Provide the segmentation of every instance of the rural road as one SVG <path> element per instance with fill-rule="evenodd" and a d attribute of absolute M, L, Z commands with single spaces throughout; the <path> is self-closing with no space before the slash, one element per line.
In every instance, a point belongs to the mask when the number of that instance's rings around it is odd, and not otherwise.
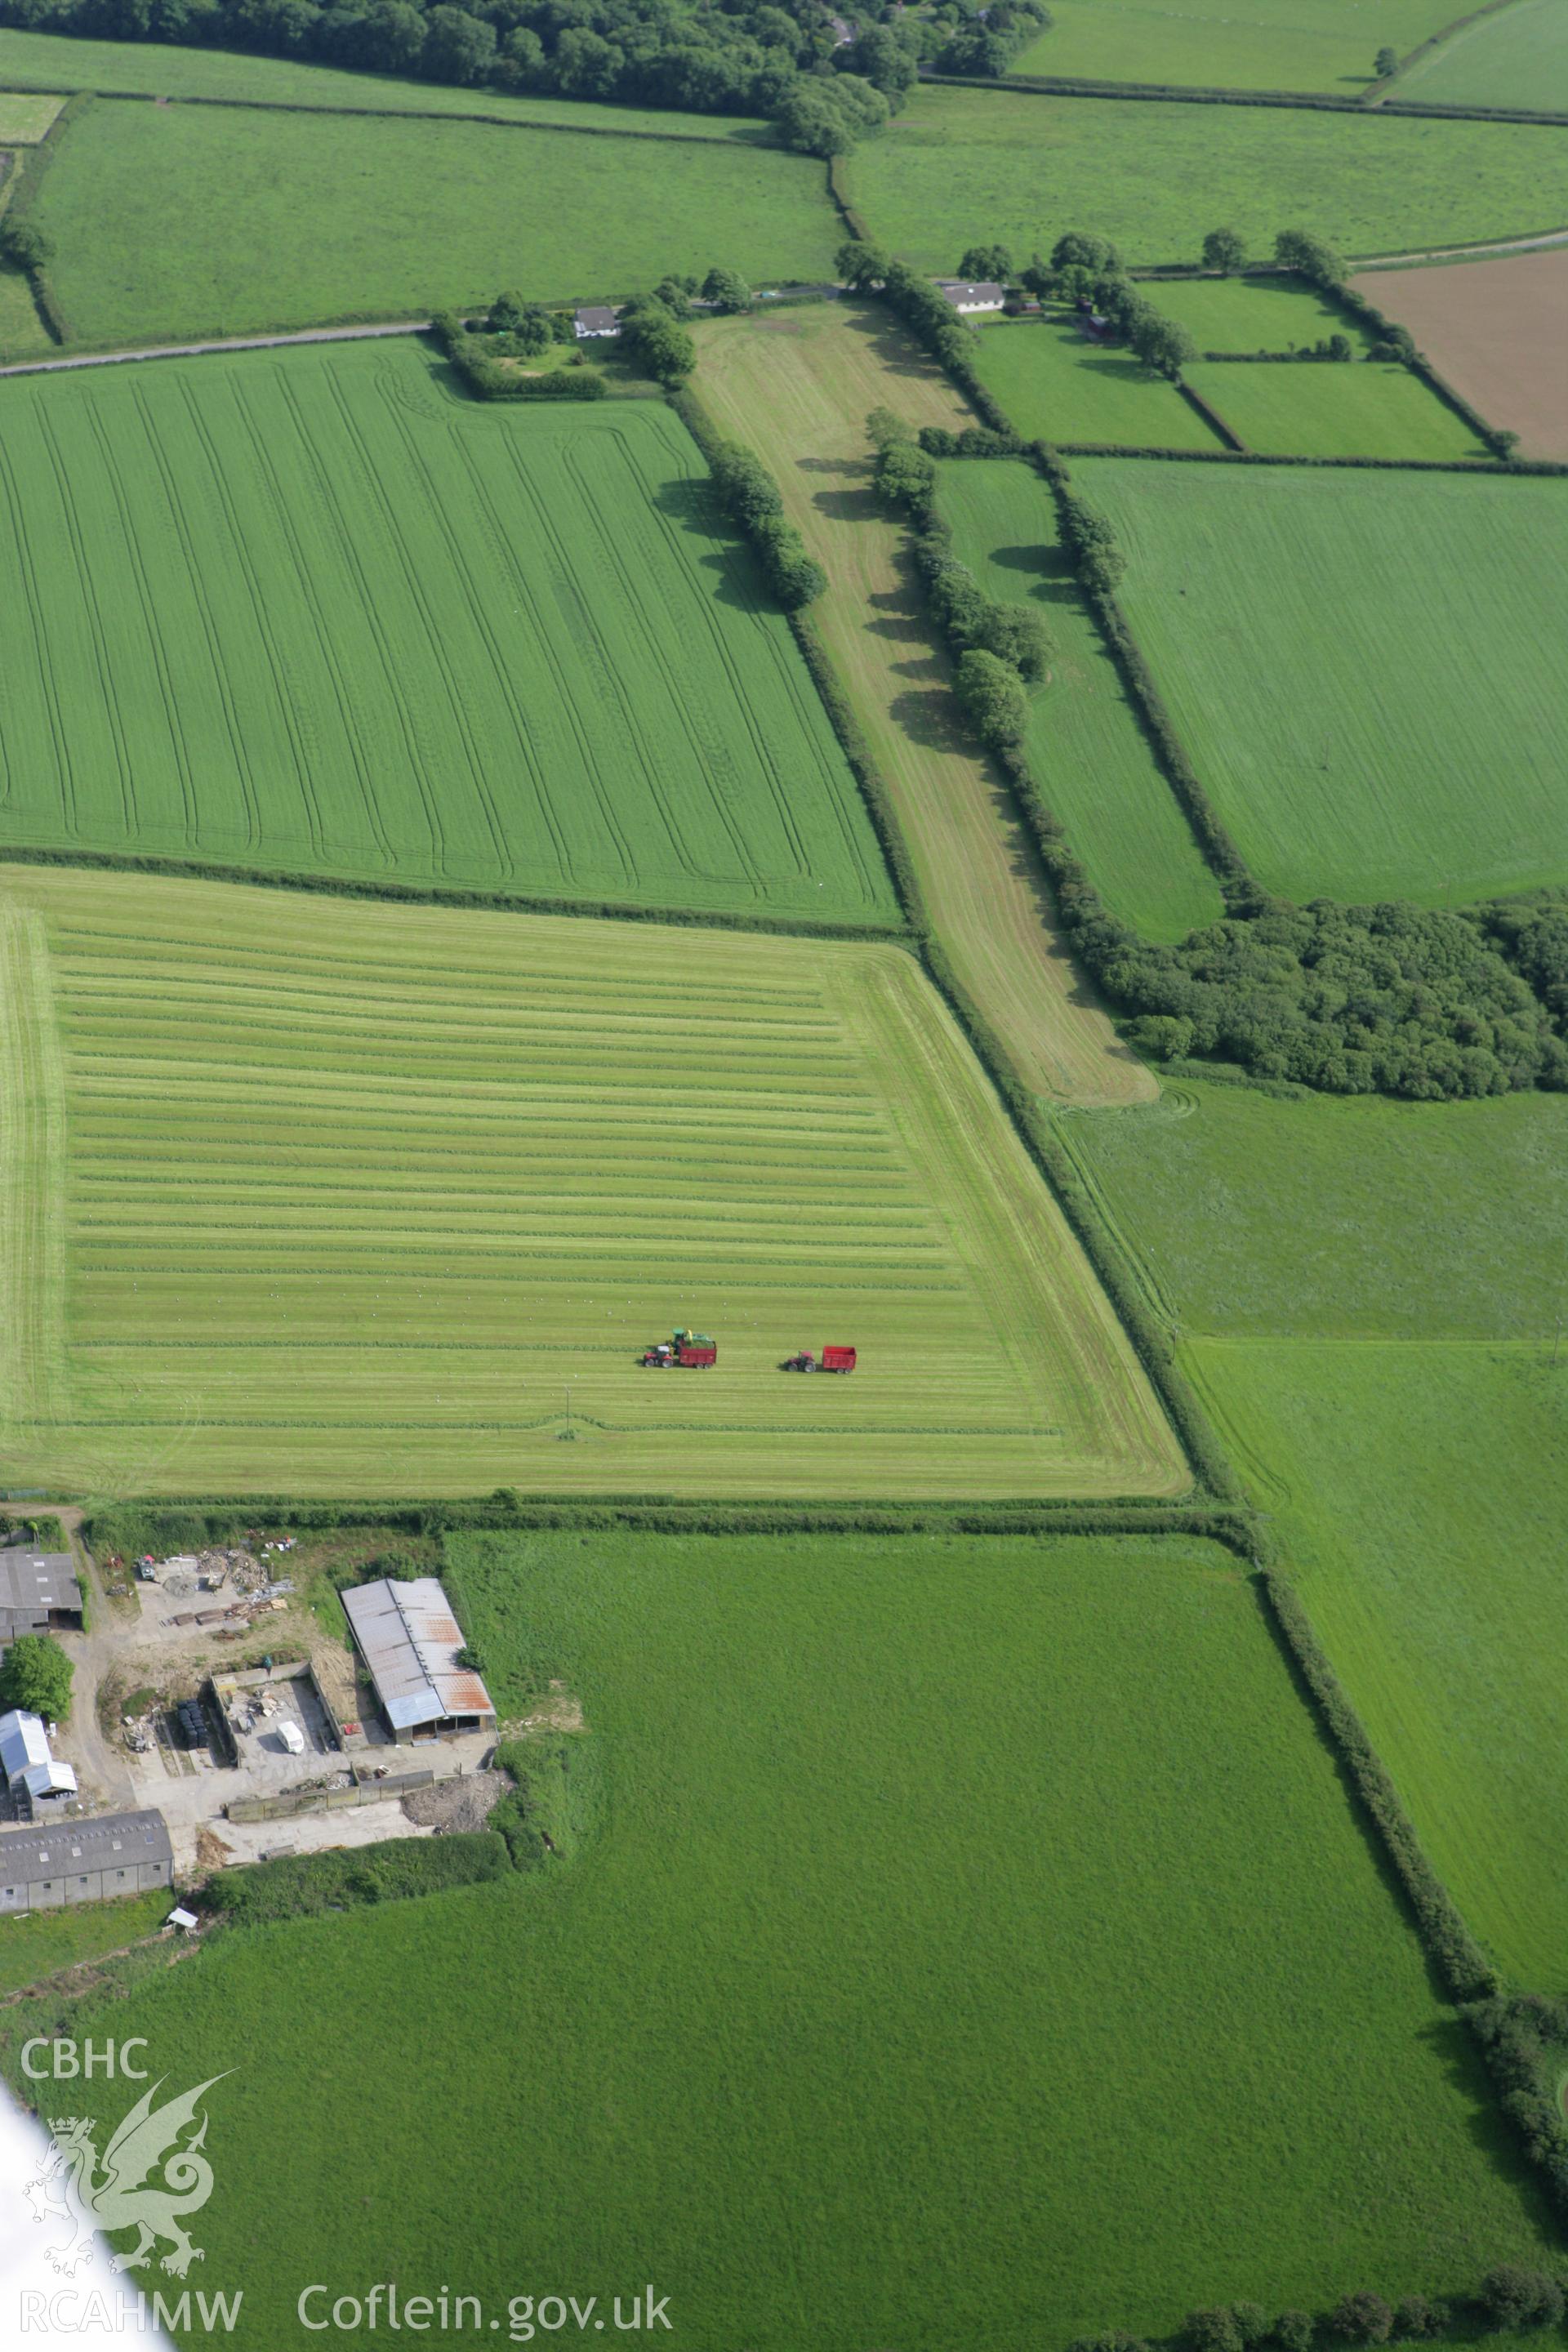
<path fill-rule="evenodd" d="M 1568 226 L 1555 230 L 1492 243 L 1436 248 L 1427 248 L 1364 257 L 1352 263 L 1352 272 L 1448 258 L 1458 260 L 1479 259 L 1568 244 Z"/>
<path fill-rule="evenodd" d="M 290 332 L 127 349 L 100 353 L 14 363 L 0 367 L 0 377 L 31 374 L 117 364 L 131 362 L 238 351 L 400 336 L 426 331 L 432 323 L 428 319 L 375 324 L 308 330 Z"/>

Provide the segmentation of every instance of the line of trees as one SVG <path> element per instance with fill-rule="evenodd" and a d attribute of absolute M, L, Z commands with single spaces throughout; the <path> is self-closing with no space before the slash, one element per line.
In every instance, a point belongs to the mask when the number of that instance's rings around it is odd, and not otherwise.
<path fill-rule="evenodd" d="M 875 469 L 876 488 L 882 502 L 908 513 L 915 527 L 911 550 L 934 615 L 956 656 L 955 688 L 976 734 L 991 751 L 1016 751 L 1027 731 L 1031 689 L 1046 681 L 1052 645 L 1043 615 L 1030 604 L 990 598 L 969 567 L 953 556 L 951 530 L 935 511 L 936 462 L 932 455 L 890 411 L 879 407 L 868 417 L 868 432 L 878 454 Z"/>
<path fill-rule="evenodd" d="M 1184 2352 L 1313 2352 L 1313 2347 L 1334 2345 L 1360 2347 L 1432 2342 L 1460 2327 L 1468 2336 L 1476 2320 L 1491 2332 L 1525 2333 L 1560 2325 L 1565 2311 L 1564 2282 L 1554 2274 L 1515 2264 L 1500 2264 L 1489 2271 L 1460 2313 L 1446 2302 L 1417 2293 L 1395 2302 L 1368 2289 L 1347 2294 L 1322 2317 L 1290 2309 L 1273 2315 L 1257 2303 L 1245 2302 L 1192 2311 L 1174 2339 Z M 1152 2352 L 1147 2342 L 1121 2332 L 1109 2331 L 1075 2341 L 1068 2352 Z"/>
<path fill-rule="evenodd" d="M 951 37 L 949 25 L 868 26 L 853 43 L 842 44 L 826 0 L 0 0 L 0 24 L 88 37 L 209 45 L 459 85 L 701 112 L 760 114 L 791 126 L 798 144 L 816 102 L 795 106 L 796 85 L 825 93 L 816 117 L 832 110 L 836 84 L 850 85 L 844 110 L 868 112 L 874 129 L 916 81 L 923 57 L 936 55 Z M 1026 16 L 1037 0 L 1003 0 L 1004 9 Z"/>
<path fill-rule="evenodd" d="M 709 439 L 705 448 L 713 482 L 725 509 L 752 541 L 771 590 L 786 611 L 798 611 L 820 595 L 826 583 L 825 572 L 806 551 L 799 532 L 784 517 L 782 495 L 774 478 L 752 450 L 735 441 Z"/>

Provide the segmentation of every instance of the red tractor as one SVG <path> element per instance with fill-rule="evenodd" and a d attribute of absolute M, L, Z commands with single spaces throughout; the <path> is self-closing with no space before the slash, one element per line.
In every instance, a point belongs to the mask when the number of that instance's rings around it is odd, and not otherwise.
<path fill-rule="evenodd" d="M 707 1335 L 678 1328 L 669 1343 L 658 1343 L 644 1352 L 641 1362 L 645 1368 L 711 1368 L 716 1364 L 717 1346 Z"/>
<path fill-rule="evenodd" d="M 854 1347 L 839 1346 L 824 1346 L 819 1358 L 804 1349 L 786 1361 L 784 1369 L 801 1372 L 820 1371 L 844 1373 L 854 1371 L 857 1364 L 857 1350 Z"/>

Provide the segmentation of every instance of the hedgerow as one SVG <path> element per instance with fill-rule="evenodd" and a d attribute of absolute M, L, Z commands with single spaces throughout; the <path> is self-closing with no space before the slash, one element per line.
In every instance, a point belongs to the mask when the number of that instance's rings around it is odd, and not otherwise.
<path fill-rule="evenodd" d="M 1352 1703 L 1333 1670 L 1293 1586 L 1277 1567 L 1266 1563 L 1258 1572 L 1275 1622 L 1296 1664 L 1406 1894 L 1427 1950 L 1455 2000 L 1470 2001 L 1493 1998 L 1500 1990 L 1499 1973 L 1471 1935 L 1427 1857 L 1397 1792 Z"/>
<path fill-rule="evenodd" d="M 235 1926 L 258 1926 L 283 1919 L 447 1891 L 464 1885 L 494 1882 L 510 1876 L 513 1865 L 505 1839 L 494 1832 L 451 1832 L 437 1838 L 397 1838 L 363 1847 L 289 1857 L 217 1873 L 195 1898 L 203 1910 Z"/>
<path fill-rule="evenodd" d="M 826 584 L 826 572 L 807 553 L 799 532 L 784 517 L 778 484 L 752 451 L 717 434 L 697 403 L 681 390 L 671 394 L 671 402 L 706 457 L 716 490 L 729 515 L 747 535 L 772 593 L 786 613 L 795 614 L 820 595 Z"/>

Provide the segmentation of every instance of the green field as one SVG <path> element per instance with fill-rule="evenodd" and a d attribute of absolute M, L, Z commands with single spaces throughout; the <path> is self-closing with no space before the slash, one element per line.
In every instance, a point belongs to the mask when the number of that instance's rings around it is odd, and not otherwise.
<path fill-rule="evenodd" d="M 1534 1095 L 1437 1108 L 1371 1100 L 1280 1100 L 1252 1088 L 1182 1078 L 1150 1109 L 1059 1117 L 1057 1130 L 1142 1273 L 1158 1311 L 1182 1332 L 1193 1372 L 1444 1879 L 1502 1965 L 1530 1986 L 1558 1987 L 1568 1902 L 1554 1858 L 1568 1833 L 1568 1779 L 1560 1736 L 1561 1692 L 1568 1661 L 1556 1597 L 1561 1521 L 1568 1503 L 1568 1354 L 1552 1365 L 1557 1316 L 1568 1314 L 1568 1098 Z"/>
<path fill-rule="evenodd" d="M 240 100 L 291 107 L 337 107 L 369 110 L 484 116 L 532 123 L 646 130 L 752 143 L 771 136 L 766 125 L 739 118 L 607 105 L 357 72 L 236 51 L 177 47 L 160 42 L 113 42 L 42 34 L 0 26 L 0 82 L 65 91 L 79 89 L 177 98 Z"/>
<path fill-rule="evenodd" d="M 1023 75 L 1226 88 L 1320 91 L 1352 95 L 1373 79 L 1376 51 L 1387 43 L 1404 53 L 1449 22 L 1448 0 L 1376 0 L 1375 6 L 1342 0 L 1226 0 L 1195 10 L 1178 0 L 1052 0 L 1053 26 L 1019 58 L 1014 69 Z"/>
<path fill-rule="evenodd" d="M 215 2194 L 202 2215 L 202 2285 L 247 2288 L 238 2352 L 304 2347 L 294 2297 L 312 2279 L 480 2293 L 668 2294 L 675 2341 L 783 2352 L 804 2344 L 1051 2352 L 1108 2319 L 1163 2336 L 1205 2299 L 1244 2295 L 1318 2309 L 1368 2276 L 1391 2294 L 1464 2288 L 1493 2260 L 1540 2258 L 1548 2242 L 1459 2027 L 1435 2001 L 1422 1960 L 1235 1560 L 1197 1544 L 575 1535 L 448 1538 L 451 1583 L 506 1714 L 556 1676 L 580 1699 L 604 1786 L 602 1828 L 571 1864 L 500 1886 L 228 1937 L 115 2007 L 114 2032 L 149 2037 L 149 2063 L 192 2081 L 233 2069 L 208 2102 L 208 2147 L 220 2182 L 267 2181 L 265 2248 L 247 2193 Z M 417 1987 L 419 2032 L 387 2033 Z M 353 2095 L 299 2098 L 299 2083 L 353 2086 Z M 13 2067 L 26 2014 L 5 2024 Z"/>
<path fill-rule="evenodd" d="M 0 145 L 10 147 L 36 143 L 42 140 L 64 102 L 58 96 L 29 95 L 0 89 Z"/>
<path fill-rule="evenodd" d="M 1430 103 L 1498 107 L 1553 112 L 1568 111 L 1568 16 L 1559 0 L 1514 0 L 1512 5 L 1459 29 L 1453 37 L 1415 63 L 1393 86 L 1389 96 Z"/>
<path fill-rule="evenodd" d="M 39 318 L 28 281 L 21 272 L 7 265 L 0 265 L 0 362 L 47 355 L 55 348 Z"/>
<path fill-rule="evenodd" d="M 410 339 L 112 369 L 0 385 L 0 499 L 23 590 L 0 611 L 0 664 L 7 720 L 0 754 L 0 844 L 169 856 L 265 869 L 671 906 L 896 921 L 896 906 L 864 805 L 782 614 L 772 605 L 748 551 L 718 519 L 696 447 L 667 406 L 652 402 L 489 409 L 452 392 L 427 349 Z"/>
<path fill-rule="evenodd" d="M 1294 1102 L 1247 1087 L 1185 1077 L 1166 1084 L 1157 1106 L 1058 1118 L 1058 1131 L 1143 1273 L 1156 1305 L 1186 1333 L 1250 1339 L 1490 1340 L 1550 1338 L 1557 1304 L 1549 1273 L 1568 1264 L 1568 1097 L 1533 1093 L 1439 1106 L 1317 1096 Z"/>
<path fill-rule="evenodd" d="M 1265 1507 L 1333 1661 L 1411 1811 L 1424 1843 L 1473 1929 L 1518 1982 L 1555 1992 L 1562 1984 L 1568 1898 L 1560 1860 L 1568 1833 L 1568 1764 L 1562 1738 L 1562 1696 L 1568 1663 L 1560 1596 L 1562 1530 L 1568 1506 L 1568 1360 L 1553 1365 L 1550 1338 L 1525 1346 L 1197 1343 L 1190 1365 Z M 1521 1326 L 1539 1333 L 1555 1307 L 1568 1310 L 1560 1253 Z"/>
<path fill-rule="evenodd" d="M 822 164 L 771 148 L 614 138 L 528 128 L 246 108 L 169 107 L 103 100 L 73 124 L 59 144 L 39 196 L 37 217 L 58 247 L 52 275 L 74 338 L 91 344 L 286 329 L 346 318 L 401 318 L 480 300 L 510 284 L 544 301 L 610 299 L 677 270 L 700 273 L 720 261 L 759 281 L 826 276 L 842 231 L 827 198 Z"/>
<path fill-rule="evenodd" d="M 976 341 L 975 371 L 1004 408 L 1017 431 L 1026 439 L 1202 449 L 1221 446 L 1218 438 L 1169 382 L 1147 373 L 1127 350 L 1100 348 L 1089 342 L 1076 324 L 1054 320 L 1024 320 L 988 324 Z"/>
<path fill-rule="evenodd" d="M 874 235 L 922 268 L 951 271 L 967 242 L 996 237 L 1025 257 L 1075 226 L 1111 236 L 1132 263 L 1197 261 L 1204 235 L 1220 222 L 1233 225 L 1261 252 L 1282 226 L 1314 230 L 1350 255 L 1372 255 L 1552 229 L 1568 220 L 1568 129 L 1267 109 L 1089 100 L 953 88 L 920 90 L 883 137 L 865 142 L 848 161 L 844 177 Z"/>
<path fill-rule="evenodd" d="M 1173 1437 L 1089 1268 L 946 1010 L 904 950 L 340 900 L 223 885 L 10 867 L 2 1116 L 0 1449 L 13 1484 L 134 1493 L 383 1494 L 521 1491 L 760 1495 L 1169 1494 L 1188 1485 Z M 719 1368 L 655 1375 L 637 1355 L 679 1323 L 714 1333 Z M 860 1349 L 854 1378 L 805 1380 L 777 1369 L 793 1351 L 833 1340 Z"/>
<path fill-rule="evenodd" d="M 1002 599 L 1034 601 L 1042 606 L 1053 640 L 1050 682 L 1035 695 L 1027 750 L 1043 797 L 1062 820 L 1072 847 L 1111 907 L 1148 938 L 1169 940 L 1221 916 L 1221 895 L 1156 760 L 1110 656 L 1074 582 L 1057 534 L 1054 500 L 1043 478 L 1024 462 L 954 460 L 941 469 L 940 505 L 954 533 L 954 552 L 973 569 L 988 593 Z"/>
<path fill-rule="evenodd" d="M 1188 326 L 1202 352 L 1283 352 L 1313 345 L 1335 332 L 1345 333 L 1355 346 L 1364 349 L 1373 338 L 1363 321 L 1299 278 L 1203 278 L 1151 280 L 1142 289 L 1159 311 Z"/>
<path fill-rule="evenodd" d="M 1394 363 L 1199 362 L 1184 370 L 1185 382 L 1221 415 L 1247 448 L 1264 454 L 1369 457 L 1439 462 L 1488 457 L 1488 449 L 1468 425 L 1408 369 Z"/>
<path fill-rule="evenodd" d="M 63 1909 L 7 1916 L 0 1921 L 0 1996 L 17 1991 L 80 1964 L 93 1962 L 155 1935 L 167 1920 L 174 1899 L 168 1888 L 155 1888 L 140 1895 Z"/>
<path fill-rule="evenodd" d="M 1436 904 L 1568 879 L 1568 840 L 1563 823 L 1561 746 L 1568 718 L 1568 677 L 1545 651 L 1568 593 L 1568 484 L 1468 476 L 1258 469 L 1096 458 L 1073 461 L 1073 483 L 1111 517 L 1130 559 L 1121 599 L 1195 767 L 1253 870 L 1268 886 L 1302 902 L 1322 895 L 1359 903 L 1394 897 Z"/>

